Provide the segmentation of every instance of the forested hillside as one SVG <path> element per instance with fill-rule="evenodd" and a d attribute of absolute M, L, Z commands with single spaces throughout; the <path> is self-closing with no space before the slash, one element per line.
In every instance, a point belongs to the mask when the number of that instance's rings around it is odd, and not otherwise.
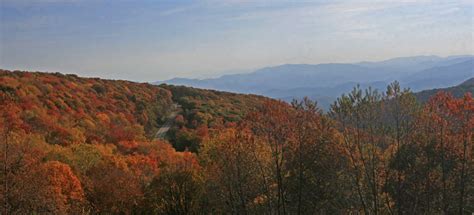
<path fill-rule="evenodd" d="M 437 93 L 441 91 L 448 92 L 452 94 L 454 96 L 458 98 L 462 97 L 464 94 L 469 93 L 474 94 L 474 78 L 470 78 L 459 85 L 447 88 L 436 89 L 426 90 L 419 92 L 415 94 L 418 100 L 419 101 L 424 102 L 428 101 L 428 99 Z"/>
<path fill-rule="evenodd" d="M 145 201 L 145 194 L 151 187 L 173 182 L 162 182 L 169 177 L 180 177 L 185 173 L 195 177 L 194 172 L 199 170 L 195 155 L 187 152 L 179 153 L 166 141 L 153 141 L 154 134 L 170 113 L 174 102 L 181 104 L 185 114 L 178 116 L 176 126 L 170 134 L 170 139 L 184 145 L 179 151 L 184 151 L 190 146 L 197 147 L 207 135 L 207 126 L 214 127 L 239 120 L 245 112 L 258 104 L 259 97 L 189 89 L 174 88 L 169 86 L 165 88 L 147 84 L 91 78 L 81 78 L 74 75 L 0 70 L 0 104 L 2 144 L 2 163 L 7 169 L 2 172 L 2 202 L 7 202 L 10 213 L 27 213 L 35 211 L 41 213 L 128 213 L 147 210 L 148 205 Z"/>
<path fill-rule="evenodd" d="M 189 87 L 166 85 L 159 86 L 171 91 L 173 101 L 180 106 L 182 110 L 181 114 L 177 117 L 175 125 L 168 135 L 169 139 L 173 144 L 176 149 L 181 151 L 187 149 L 197 153 L 199 146 L 208 135 L 210 131 L 217 130 L 234 125 L 243 119 L 247 113 L 257 110 L 257 107 L 262 106 L 265 101 L 270 99 L 261 96 L 251 95 L 247 95 L 210 90 L 206 90 Z"/>
<path fill-rule="evenodd" d="M 466 214 L 474 212 L 474 162 L 473 157 L 474 101 L 470 93 L 458 98 L 440 91 L 425 103 L 418 103 L 414 93 L 401 89 L 397 82 L 391 84 L 384 93 L 356 88 L 348 94 L 340 97 L 326 114 L 308 99 L 290 104 L 262 97 L 163 85 L 158 86 L 122 81 L 82 78 L 72 75 L 0 71 L 0 110 L 1 194 L 2 214 L 25 214 L 36 213 L 59 214 Z M 166 140 L 153 140 L 154 133 L 172 110 L 173 104 L 179 104 L 181 109 Z"/>
<path fill-rule="evenodd" d="M 16 109 L 21 110 L 20 117 L 31 132 L 41 134 L 47 133 L 47 143 L 66 146 L 76 143 L 115 143 L 128 140 L 144 140 L 153 135 L 162 119 L 166 117 L 172 103 L 172 94 L 167 90 L 147 84 L 140 84 L 124 81 L 115 81 L 80 78 L 74 75 L 16 72 L 0 71 L 0 85 L 2 92 L 14 105 Z"/>

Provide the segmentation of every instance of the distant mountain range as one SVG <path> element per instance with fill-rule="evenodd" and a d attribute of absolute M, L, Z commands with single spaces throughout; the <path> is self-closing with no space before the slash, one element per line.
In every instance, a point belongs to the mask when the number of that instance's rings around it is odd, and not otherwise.
<path fill-rule="evenodd" d="M 287 64 L 278 66 L 262 68 L 250 73 L 229 75 L 225 75 L 218 78 L 206 79 L 198 79 L 176 78 L 164 81 L 155 82 L 155 84 L 167 83 L 168 84 L 189 86 L 207 89 L 213 89 L 232 92 L 257 94 L 287 101 L 294 99 L 300 99 L 305 96 L 318 101 L 321 106 L 326 107 L 334 101 L 336 97 L 351 90 L 357 83 L 362 87 L 370 87 L 384 91 L 388 83 L 397 80 L 401 83 L 402 87 L 408 87 L 415 91 L 437 88 L 443 88 L 456 85 L 474 76 L 474 55 L 461 55 L 448 57 L 428 56 L 402 57 L 376 62 L 342 63 L 319 64 L 315 65 L 305 64 Z"/>

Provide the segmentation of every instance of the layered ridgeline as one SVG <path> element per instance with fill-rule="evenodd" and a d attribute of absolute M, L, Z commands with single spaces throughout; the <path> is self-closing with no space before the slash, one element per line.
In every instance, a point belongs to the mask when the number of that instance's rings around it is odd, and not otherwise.
<path fill-rule="evenodd" d="M 377 62 L 365 62 L 349 64 L 343 64 L 339 63 L 311 65 L 307 64 L 290 64 L 259 69 L 253 72 L 245 74 L 225 75 L 218 78 L 197 80 L 193 79 L 177 78 L 155 83 L 165 83 L 203 88 L 245 93 L 252 93 L 289 101 L 293 99 L 300 99 L 306 96 L 319 101 L 320 105 L 328 109 L 330 104 L 343 93 L 349 91 L 358 83 L 364 88 L 370 86 L 376 89 L 385 90 L 385 86 L 397 79 L 403 87 L 408 87 L 415 91 L 437 88 L 442 88 L 454 86 L 474 76 L 474 56 L 466 56 L 452 56 L 448 57 L 426 56 L 408 57 L 398 58 Z"/>
<path fill-rule="evenodd" d="M 0 172 L 0 197 L 2 214 L 347 214 L 467 214 L 474 212 L 472 139 L 474 127 L 474 101 L 469 93 L 457 98 L 441 91 L 422 104 L 418 103 L 414 94 L 401 88 L 396 82 L 389 85 L 384 93 L 357 88 L 338 98 L 327 113 L 323 112 L 310 100 L 288 103 L 258 96 L 238 94 L 168 85 L 156 85 L 78 77 L 74 75 L 0 71 L 0 162 L 4 168 Z M 164 139 L 154 140 L 155 133 L 164 127 L 169 128 Z"/>

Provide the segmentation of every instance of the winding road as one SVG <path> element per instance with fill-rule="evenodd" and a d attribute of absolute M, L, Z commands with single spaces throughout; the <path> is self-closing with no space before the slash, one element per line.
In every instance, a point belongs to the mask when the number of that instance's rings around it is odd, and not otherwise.
<path fill-rule="evenodd" d="M 155 135 L 155 139 L 164 139 L 166 134 L 171 127 L 174 122 L 175 118 L 177 115 L 179 111 L 179 105 L 175 104 L 174 103 L 173 108 L 174 110 L 171 112 L 166 121 L 159 129 Z"/>

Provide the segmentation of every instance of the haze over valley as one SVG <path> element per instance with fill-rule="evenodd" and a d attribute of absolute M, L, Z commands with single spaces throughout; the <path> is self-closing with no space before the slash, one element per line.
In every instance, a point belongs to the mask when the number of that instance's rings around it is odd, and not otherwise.
<path fill-rule="evenodd" d="M 403 57 L 374 62 L 318 64 L 314 65 L 304 64 L 288 64 L 258 69 L 253 72 L 241 74 L 225 75 L 217 78 L 203 79 L 174 78 L 169 80 L 154 82 L 156 84 L 164 83 L 233 92 L 255 94 L 262 95 L 290 102 L 294 99 L 300 100 L 304 97 L 308 97 L 317 101 L 323 107 L 327 109 L 332 102 L 341 94 L 350 92 L 354 86 L 359 85 L 363 88 L 371 87 L 380 91 L 384 91 L 387 85 L 394 81 L 399 81 L 402 87 L 409 88 L 415 92 L 428 89 L 449 87 L 459 84 L 468 79 L 474 77 L 474 55 L 464 55 L 441 57 L 433 56 L 426 56 Z"/>

